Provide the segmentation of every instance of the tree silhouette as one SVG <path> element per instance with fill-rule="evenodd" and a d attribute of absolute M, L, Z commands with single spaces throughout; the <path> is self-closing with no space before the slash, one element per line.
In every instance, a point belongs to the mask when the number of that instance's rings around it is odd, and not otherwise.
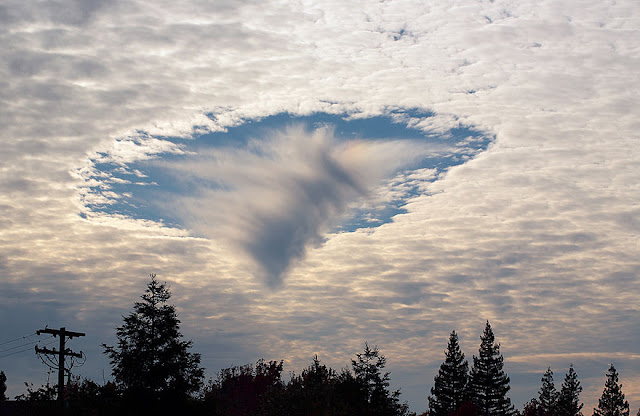
<path fill-rule="evenodd" d="M 428 398 L 430 416 L 447 416 L 451 413 L 457 411 L 464 401 L 467 386 L 468 376 L 468 363 L 460 348 L 456 332 L 452 331 L 449 338 L 447 349 L 445 352 L 445 360 L 441 365 L 438 373 L 434 379 L 434 386 L 430 391 L 431 395 Z"/>
<path fill-rule="evenodd" d="M 538 399 L 534 398 L 529 401 L 530 402 L 525 403 L 524 408 L 523 406 L 522 416 L 544 416 L 544 414 L 540 406 Z"/>
<path fill-rule="evenodd" d="M 548 416 L 554 416 L 555 414 L 557 402 L 559 395 L 555 387 L 553 377 L 553 372 L 549 366 L 541 380 L 542 384 L 539 393 L 538 404 L 539 402 L 539 407 L 543 415 Z"/>
<path fill-rule="evenodd" d="M 316 355 L 314 357 L 312 365 L 302 371 L 300 375 L 293 375 L 287 386 L 287 400 L 290 405 L 286 414 L 305 415 L 335 415 L 337 406 L 336 393 L 336 386 L 338 382 L 338 375 L 334 370 L 322 364 Z"/>
<path fill-rule="evenodd" d="M 630 411 L 629 406 L 622 391 L 622 385 L 618 383 L 618 374 L 613 364 L 611 364 L 607 374 L 607 378 L 601 398 L 599 400 L 598 408 L 594 408 L 593 416 L 629 416 Z"/>
<path fill-rule="evenodd" d="M 579 396 L 582 390 L 581 386 L 576 373 L 573 368 L 573 364 L 571 364 L 568 372 L 565 376 L 558 399 L 557 414 L 561 416 L 582 416 L 581 410 L 583 405 L 579 400 Z"/>
<path fill-rule="evenodd" d="M 500 345 L 495 342 L 495 338 L 488 320 L 483 333 L 481 336 L 481 344 L 479 350 L 479 357 L 473 356 L 473 366 L 471 370 L 469 385 L 469 393 L 472 401 L 478 409 L 478 414 L 485 416 L 509 416 L 515 413 L 514 407 L 506 395 L 510 388 L 509 384 L 510 380 L 503 370 L 503 358 L 500 352 Z"/>
<path fill-rule="evenodd" d="M 359 385 L 364 395 L 366 412 L 363 414 L 372 415 L 403 415 L 408 413 L 408 405 L 399 403 L 400 390 L 391 392 L 388 390 L 390 377 L 388 372 L 384 373 L 382 371 L 386 364 L 386 358 L 380 354 L 376 346 L 372 350 L 366 341 L 363 353 L 356 353 L 356 360 L 352 360 L 352 367 L 355 378 Z"/>
<path fill-rule="evenodd" d="M 5 371 L 0 371 L 0 401 L 5 401 L 6 399 L 6 395 L 5 395 L 7 388 L 6 384 L 7 378 L 4 372 Z"/>
<path fill-rule="evenodd" d="M 124 324 L 116 329 L 118 346 L 102 345 L 110 360 L 112 371 L 116 381 L 127 397 L 137 399 L 148 399 L 183 400 L 201 387 L 205 371 L 200 366 L 200 354 L 188 352 L 192 345 L 192 341 L 184 341 L 179 330 L 179 323 L 175 307 L 167 304 L 171 294 L 166 285 L 158 282 L 153 273 L 140 302 L 135 303 L 131 314 L 123 318 Z"/>
<path fill-rule="evenodd" d="M 284 386 L 281 376 L 283 369 L 283 362 L 269 361 L 259 359 L 255 365 L 249 364 L 222 369 L 215 380 L 210 380 L 204 391 L 204 402 L 207 409 L 214 415 L 234 416 L 269 415 L 279 410 L 282 393 Z"/>

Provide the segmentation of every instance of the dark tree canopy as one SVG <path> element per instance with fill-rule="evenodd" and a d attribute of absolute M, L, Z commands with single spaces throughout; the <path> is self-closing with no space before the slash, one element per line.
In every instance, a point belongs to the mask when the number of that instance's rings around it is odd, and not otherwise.
<path fill-rule="evenodd" d="M 339 380 L 336 371 L 322 364 L 317 356 L 314 356 L 313 363 L 299 375 L 293 375 L 287 387 L 288 396 L 291 407 L 288 413 L 298 415 L 323 415 L 336 414 L 336 409 L 340 407 L 346 407 L 338 405 L 337 388 Z"/>
<path fill-rule="evenodd" d="M 385 361 L 376 348 L 372 349 L 365 344 L 365 351 L 352 361 L 353 371 L 345 368 L 339 373 L 321 363 L 318 357 L 314 357 L 313 363 L 298 375 L 292 374 L 289 383 L 284 383 L 281 378 L 282 362 L 259 360 L 255 366 L 249 364 L 222 370 L 216 379 L 209 382 L 205 388 L 202 401 L 204 414 L 219 416 L 280 416 L 284 415 L 307 416 L 409 416 L 408 405 L 398 403 L 399 392 L 388 392 L 389 378 L 387 373 L 381 373 Z"/>
<path fill-rule="evenodd" d="M 618 381 L 618 374 L 613 364 L 611 364 L 607 374 L 607 378 L 604 389 L 597 408 L 594 408 L 594 416 L 630 416 L 629 404 L 625 399 L 625 397 L 622 391 L 622 386 Z"/>
<path fill-rule="evenodd" d="M 481 344 L 479 350 L 479 357 L 473 356 L 473 366 L 471 370 L 469 382 L 469 394 L 473 404 L 477 407 L 479 415 L 490 416 L 509 416 L 515 413 L 514 407 L 507 396 L 507 394 L 510 389 L 510 380 L 503 370 L 503 358 L 500 352 L 500 348 L 499 344 L 495 343 L 495 338 L 488 320 L 483 333 L 481 336 Z"/>
<path fill-rule="evenodd" d="M 166 285 L 158 282 L 153 273 L 141 301 L 135 303 L 131 314 L 123 318 L 124 324 L 116 329 L 118 346 L 103 345 L 105 353 L 109 356 L 115 380 L 129 398 L 140 398 L 178 400 L 185 399 L 201 387 L 205 371 L 200 366 L 200 354 L 189 352 L 193 341 L 184 341 L 179 330 L 179 320 L 174 306 L 167 304 L 171 294 Z"/>
<path fill-rule="evenodd" d="M 212 415 L 229 416 L 269 415 L 278 410 L 279 401 L 284 385 L 281 377 L 283 369 L 283 362 L 271 361 L 267 362 L 260 358 L 255 365 L 249 364 L 222 369 L 215 380 L 210 381 L 204 390 L 204 401 Z"/>
<path fill-rule="evenodd" d="M 7 378 L 4 372 L 5 371 L 0 371 L 0 401 L 5 401 L 6 399 L 6 395 L 5 395 L 7 388 L 6 384 Z"/>
<path fill-rule="evenodd" d="M 540 388 L 538 401 L 540 410 L 544 416 L 555 416 L 556 407 L 559 394 L 556 389 L 553 378 L 553 372 L 549 366 L 541 380 L 542 383 Z"/>
<path fill-rule="evenodd" d="M 434 386 L 430 391 L 431 395 L 428 398 L 430 416 L 447 416 L 451 413 L 457 411 L 463 403 L 465 399 L 468 379 L 468 363 L 463 353 L 460 348 L 457 333 L 454 330 L 450 335 L 447 348 L 445 351 L 445 360 L 441 365 L 437 374 L 434 379 Z"/>
<path fill-rule="evenodd" d="M 397 390 L 392 392 L 388 390 L 390 377 L 388 372 L 382 372 L 386 364 L 386 358 L 380 354 L 377 347 L 372 348 L 365 342 L 364 352 L 356 354 L 356 359 L 352 361 L 353 375 L 363 394 L 364 400 L 364 406 L 366 410 L 363 414 L 370 415 L 390 415 L 402 415 L 408 413 L 408 405 L 399 403 L 400 390 Z"/>
<path fill-rule="evenodd" d="M 571 364 L 568 372 L 565 376 L 558 399 L 557 410 L 557 414 L 560 416 L 582 416 L 581 410 L 583 406 L 579 399 L 582 388 L 572 364 Z"/>

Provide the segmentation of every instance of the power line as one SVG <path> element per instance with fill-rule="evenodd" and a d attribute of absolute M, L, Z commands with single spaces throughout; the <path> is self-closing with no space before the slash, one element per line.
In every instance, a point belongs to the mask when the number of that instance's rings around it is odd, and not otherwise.
<path fill-rule="evenodd" d="M 29 345 L 31 346 L 36 344 L 37 342 L 29 340 L 29 342 L 27 343 L 12 347 L 8 348 L 4 350 L 0 351 L 0 354 L 2 354 L 11 350 L 17 349 L 23 347 L 27 345 Z M 45 339 L 45 340 L 48 339 L 53 338 L 53 336 L 49 336 L 51 337 Z"/>
<path fill-rule="evenodd" d="M 12 340 L 7 341 L 0 343 L 0 346 L 7 344 L 23 339 L 27 338 L 30 336 L 36 335 L 36 332 L 16 338 Z"/>
<path fill-rule="evenodd" d="M 59 337 L 59 350 L 44 348 L 35 347 L 35 351 L 38 355 L 43 354 L 55 356 L 58 355 L 58 401 L 63 405 L 65 401 L 64 390 L 65 357 L 80 358 L 80 359 L 84 358 L 84 353 L 77 353 L 65 347 L 66 341 L 76 337 L 80 337 L 85 336 L 85 333 L 71 331 L 67 331 L 65 327 L 58 329 L 52 329 L 46 328 L 35 332 L 39 335 L 43 333 L 51 334 Z M 43 363 L 47 364 L 44 360 Z"/>
<path fill-rule="evenodd" d="M 29 348 L 22 350 L 18 351 L 8 354 L 1 356 L 0 357 L 0 358 L 4 358 L 24 352 L 28 351 L 32 351 L 32 349 L 30 346 Z"/>
<path fill-rule="evenodd" d="M 18 351 L 15 351 L 11 353 L 3 355 L 0 355 L 0 359 L 15 355 L 19 353 L 25 352 L 28 351 L 32 351 L 31 345 L 36 344 L 34 341 L 29 347 Z M 16 348 L 18 348 L 19 347 L 14 347 L 0 352 L 0 354 Z M 56 341 L 57 340 L 53 339 L 53 342 L 49 342 L 44 344 L 45 345 L 50 345 Z M 50 340 L 55 337 L 52 336 L 51 337 L 44 339 L 46 340 Z M 30 344 L 25 344 L 21 346 L 29 345 Z"/>

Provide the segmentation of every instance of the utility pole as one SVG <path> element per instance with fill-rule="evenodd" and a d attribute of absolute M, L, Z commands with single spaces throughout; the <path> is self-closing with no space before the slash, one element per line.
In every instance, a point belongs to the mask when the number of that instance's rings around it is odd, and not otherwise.
<path fill-rule="evenodd" d="M 71 339 L 74 337 L 78 337 L 85 336 L 85 333 L 67 331 L 65 327 L 63 327 L 57 330 L 45 328 L 36 332 L 38 336 L 42 333 L 52 334 L 54 337 L 59 336 L 59 350 L 46 348 L 47 347 L 41 348 L 35 346 L 36 353 L 41 353 L 58 356 L 58 401 L 62 404 L 64 404 L 64 373 L 65 369 L 64 364 L 65 360 L 65 356 L 70 356 L 80 358 L 82 358 L 82 353 L 76 353 L 65 347 L 66 338 Z"/>

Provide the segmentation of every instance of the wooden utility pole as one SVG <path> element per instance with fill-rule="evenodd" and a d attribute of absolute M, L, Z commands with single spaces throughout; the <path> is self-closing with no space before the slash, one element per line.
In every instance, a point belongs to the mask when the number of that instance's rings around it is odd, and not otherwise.
<path fill-rule="evenodd" d="M 36 353 L 40 353 L 52 355 L 58 355 L 58 400 L 60 403 L 64 403 L 64 373 L 65 369 L 64 365 L 65 361 L 65 356 L 70 356 L 80 358 L 82 358 L 82 353 L 76 353 L 65 347 L 66 338 L 70 339 L 74 337 L 78 337 L 85 336 L 85 333 L 67 331 L 65 327 L 58 329 L 59 330 L 46 328 L 37 331 L 38 336 L 42 333 L 52 334 L 54 337 L 59 336 L 59 350 L 53 349 L 35 347 Z"/>

